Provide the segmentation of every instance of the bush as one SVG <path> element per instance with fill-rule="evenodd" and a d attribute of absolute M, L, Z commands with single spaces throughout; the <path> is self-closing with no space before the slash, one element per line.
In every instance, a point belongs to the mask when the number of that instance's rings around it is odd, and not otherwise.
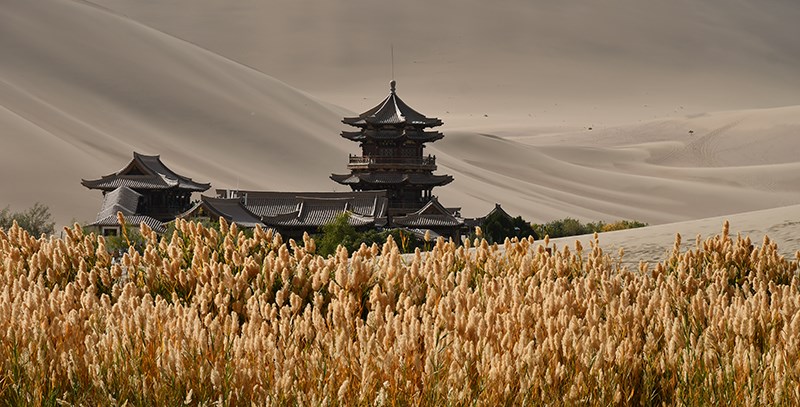
<path fill-rule="evenodd" d="M 380 231 L 373 229 L 362 232 L 357 231 L 353 226 L 349 224 L 349 214 L 343 213 L 334 220 L 321 228 L 321 233 L 315 236 L 316 246 L 316 253 L 324 257 L 334 254 L 339 245 L 344 246 L 350 254 L 359 249 L 362 243 L 370 246 L 374 243 L 380 245 L 384 244 L 390 234 L 399 246 L 400 250 L 405 253 L 412 251 L 417 247 L 422 247 L 421 242 L 412 234 L 399 229 L 395 229 L 384 231 Z"/>
<path fill-rule="evenodd" d="M 647 226 L 647 224 L 639 221 L 635 221 L 622 220 L 607 224 L 603 221 L 584 223 L 572 218 L 566 218 L 557 220 L 544 224 L 537 224 L 533 226 L 534 230 L 542 237 L 547 236 L 551 238 L 555 238 L 611 231 L 635 228 Z"/>
<path fill-rule="evenodd" d="M 12 213 L 8 206 L 0 211 L 0 228 L 5 229 L 9 229 L 12 225 L 15 220 L 21 228 L 25 230 L 33 236 L 41 236 L 42 234 L 53 235 L 55 222 L 52 221 L 52 216 L 48 206 L 37 202 L 34 206 L 23 212 Z"/>

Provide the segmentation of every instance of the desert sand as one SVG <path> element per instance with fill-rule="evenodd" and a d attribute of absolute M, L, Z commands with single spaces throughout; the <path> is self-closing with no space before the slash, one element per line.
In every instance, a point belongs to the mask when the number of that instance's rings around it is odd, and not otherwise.
<path fill-rule="evenodd" d="M 793 219 L 800 216 L 800 159 L 800 79 L 795 70 L 800 64 L 800 7 L 788 0 L 731 3 L 720 0 L 653 2 L 617 0 L 600 4 L 516 0 L 504 2 L 455 1 L 398 3 L 366 0 L 237 1 L 209 0 L 139 1 L 127 0 L 3 0 L 0 9 L 0 205 L 20 210 L 38 201 L 50 206 L 59 225 L 93 220 L 102 200 L 99 192 L 83 189 L 79 180 L 97 178 L 125 166 L 134 151 L 159 155 L 176 171 L 217 188 L 329 191 L 343 188 L 328 179 L 329 173 L 346 171 L 347 156 L 359 147 L 339 137 L 341 117 L 369 109 L 386 96 L 393 69 L 400 97 L 420 112 L 443 119 L 445 138 L 428 148 L 438 158 L 439 172 L 454 175 L 455 182 L 434 191 L 447 206 L 463 206 L 463 216 L 482 216 L 498 202 L 510 213 L 538 223 L 568 216 L 586 220 L 634 219 L 660 225 L 641 230 L 606 234 L 602 242 L 637 245 L 649 256 L 670 245 L 675 232 L 706 235 L 720 231 L 723 217 L 731 218 L 732 228 L 759 235 L 781 233 L 791 254 L 797 247 Z"/>

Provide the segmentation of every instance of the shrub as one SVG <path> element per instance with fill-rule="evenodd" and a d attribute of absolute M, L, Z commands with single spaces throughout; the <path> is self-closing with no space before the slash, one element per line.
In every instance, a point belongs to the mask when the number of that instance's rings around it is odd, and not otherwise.
<path fill-rule="evenodd" d="M 548 236 L 552 238 L 564 237 L 619 230 L 648 226 L 645 222 L 622 220 L 607 224 L 603 221 L 584 223 L 572 218 L 565 218 L 542 224 L 537 224 L 533 225 L 533 229 L 541 236 Z"/>

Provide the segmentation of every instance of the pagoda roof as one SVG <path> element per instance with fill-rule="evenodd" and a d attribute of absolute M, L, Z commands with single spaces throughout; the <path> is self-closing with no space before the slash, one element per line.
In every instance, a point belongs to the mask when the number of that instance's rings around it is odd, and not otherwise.
<path fill-rule="evenodd" d="M 398 226 L 423 229 L 427 228 L 444 227 L 452 227 L 463 226 L 464 222 L 463 219 L 457 218 L 434 197 L 427 204 L 417 211 L 403 216 L 399 216 L 392 218 L 392 223 Z"/>
<path fill-rule="evenodd" d="M 345 185 L 370 184 L 379 184 L 392 185 L 401 184 L 431 186 L 440 186 L 448 184 L 453 181 L 453 177 L 449 175 L 435 175 L 428 173 L 411 173 L 389 172 L 370 172 L 368 173 L 333 174 L 329 177 L 334 181 Z"/>
<path fill-rule="evenodd" d="M 114 190 L 106 193 L 104 196 L 102 205 L 100 211 L 97 216 L 98 221 L 112 216 L 116 217 L 117 212 L 121 212 L 126 217 L 136 214 L 138 208 L 139 200 L 143 196 L 127 186 L 121 186 Z"/>
<path fill-rule="evenodd" d="M 361 131 L 342 131 L 341 136 L 352 141 L 364 141 L 368 139 L 379 140 L 395 140 L 404 138 L 410 140 L 424 142 L 433 142 L 441 139 L 445 136 L 440 132 L 428 132 L 419 130 L 399 129 L 389 129 L 383 128 L 381 129 L 365 129 Z"/>
<path fill-rule="evenodd" d="M 443 124 L 441 120 L 437 118 L 429 118 L 410 107 L 397 96 L 396 91 L 396 83 L 393 79 L 390 84 L 390 94 L 378 105 L 356 117 L 347 117 L 342 120 L 343 123 L 357 127 L 392 125 L 405 125 L 427 127 L 432 127 L 439 126 Z"/>
<path fill-rule="evenodd" d="M 254 214 L 244 206 L 241 200 L 237 198 L 230 199 L 224 198 L 216 198 L 205 196 L 201 196 L 201 200 L 185 213 L 178 216 L 178 218 L 190 218 L 198 215 L 201 211 L 210 217 L 217 219 L 221 217 L 227 221 L 248 228 L 252 228 L 258 225 L 264 225 L 259 216 Z"/>
<path fill-rule="evenodd" d="M 158 155 L 152 156 L 145 155 L 134 152 L 134 157 L 123 169 L 95 180 L 82 180 L 82 185 L 90 189 L 98 189 L 110 191 L 124 186 L 136 190 L 160 190 L 174 188 L 202 192 L 210 188 L 210 184 L 196 182 L 189 178 L 178 174 L 171 170 L 163 163 Z"/>

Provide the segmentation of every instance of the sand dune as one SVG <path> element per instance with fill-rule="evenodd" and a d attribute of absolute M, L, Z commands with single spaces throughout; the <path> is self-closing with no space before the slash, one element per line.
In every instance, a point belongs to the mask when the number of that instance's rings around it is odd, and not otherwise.
<path fill-rule="evenodd" d="M 790 260 L 800 259 L 800 224 L 797 219 L 800 212 L 800 205 L 790 206 L 737 214 L 729 216 L 715 217 L 660 225 L 643 228 L 603 233 L 599 237 L 601 247 L 614 258 L 619 259 L 618 248 L 624 248 L 624 254 L 620 261 L 631 269 L 636 269 L 640 261 L 648 262 L 652 265 L 667 258 L 674 246 L 676 234 L 681 234 L 681 251 L 696 249 L 696 238 L 700 238 L 701 242 L 705 239 L 722 233 L 724 221 L 728 221 L 730 226 L 729 234 L 732 238 L 738 234 L 744 237 L 749 236 L 754 245 L 762 246 L 765 236 L 778 245 L 779 253 Z M 593 237 L 588 235 L 551 240 L 558 249 L 567 246 L 574 247 L 576 240 L 580 240 L 587 249 Z"/>
<path fill-rule="evenodd" d="M 511 212 L 525 214 L 535 219 L 571 216 L 586 219 L 637 219 L 652 223 L 672 222 L 788 205 L 800 202 L 800 161 L 796 155 L 800 144 L 800 106 L 775 109 L 738 111 L 660 120 L 639 124 L 555 134 L 540 134 L 535 130 L 518 129 L 499 131 L 495 136 L 470 132 L 453 132 L 433 148 L 442 163 L 461 175 L 451 189 L 442 189 L 442 194 L 454 201 L 469 202 L 477 208 L 483 202 L 508 196 L 513 197 L 504 203 Z"/>
<path fill-rule="evenodd" d="M 83 2 L 56 0 L 35 1 L 6 1 L 0 11 L 0 128 L 4 147 L 0 153 L 0 180 L 4 202 L 20 208 L 38 200 L 50 205 L 61 222 L 92 219 L 99 204 L 99 194 L 80 187 L 80 178 L 92 178 L 112 172 L 126 164 L 134 151 L 162 155 L 169 166 L 196 179 L 213 182 L 216 187 L 270 188 L 332 188 L 326 174 L 340 167 L 349 146 L 334 133 L 343 110 L 321 102 L 262 73 Z M 307 169 L 325 169 L 316 173 Z"/>
<path fill-rule="evenodd" d="M 795 70 L 800 64 L 800 8 L 794 0 L 731 1 L 725 0 L 680 0 L 662 1 L 620 0 L 577 2 L 541 0 L 505 0 L 501 2 L 474 0 L 409 0 L 401 2 L 373 0 L 307 0 L 285 1 L 255 0 L 181 0 L 159 1 L 125 0 L 90 0 L 153 27 L 265 72 L 326 100 L 353 109 L 384 90 L 391 74 L 390 43 L 395 47 L 395 75 L 404 94 L 412 95 L 425 111 L 435 112 L 450 125 L 515 123 L 526 125 L 556 124 L 603 125 L 710 111 L 773 107 L 800 104 L 800 79 Z"/>
<path fill-rule="evenodd" d="M 330 172 L 345 172 L 347 154 L 358 152 L 358 146 L 339 138 L 341 116 L 373 107 L 388 91 L 383 49 L 396 33 L 409 32 L 396 42 L 397 51 L 413 49 L 420 65 L 400 58 L 398 93 L 416 109 L 445 120 L 445 138 L 428 149 L 439 158 L 440 172 L 454 175 L 455 182 L 436 191 L 446 205 L 461 205 L 465 216 L 482 216 L 498 201 L 510 212 L 538 222 L 569 216 L 590 220 L 636 219 L 653 223 L 675 222 L 800 203 L 797 160 L 800 106 L 687 115 L 694 108 L 788 104 L 800 86 L 790 72 L 800 54 L 788 52 L 797 42 L 785 41 L 797 28 L 781 23 L 797 14 L 789 2 L 771 1 L 776 8 L 749 15 L 750 7 L 740 3 L 711 14 L 710 3 L 674 2 L 646 12 L 635 7 L 627 15 L 597 14 L 599 22 L 590 17 L 594 9 L 573 10 L 551 5 L 532 9 L 514 1 L 489 13 L 482 2 L 456 8 L 462 22 L 443 19 L 455 3 L 436 4 L 421 15 L 403 7 L 392 22 L 383 31 L 379 23 L 364 17 L 389 10 L 389 5 L 376 2 L 329 3 L 192 0 L 167 2 L 40 0 L 6 0 L 0 8 L 0 187 L 0 205 L 21 209 L 38 200 L 52 207 L 59 223 L 92 220 L 100 204 L 100 193 L 84 189 L 78 182 L 116 171 L 130 159 L 132 151 L 162 155 L 165 162 L 179 172 L 219 188 L 328 191 L 343 188 L 328 179 Z M 694 47 L 659 20 L 640 38 L 619 44 L 619 54 L 604 47 L 622 34 L 603 25 L 617 21 L 623 34 L 642 25 L 630 19 L 683 13 L 690 6 L 699 14 L 680 23 L 681 32 L 714 20 Z M 698 62 L 697 71 L 680 73 L 686 66 L 649 70 L 667 60 L 697 55 L 711 44 L 723 45 L 720 60 Z M 501 29 L 489 17 L 517 8 L 517 35 Z M 610 125 L 593 119 L 615 111 L 636 124 Z M 643 120 L 655 110 L 640 106 L 645 94 L 664 106 L 657 120 Z M 723 64 L 730 69 L 703 88 L 696 82 Z M 652 60 L 640 58 L 658 41 L 672 39 Z M 682 109 L 676 104 L 704 93 L 715 95 Z M 626 63 L 636 60 L 628 73 L 602 78 Z M 573 13 L 581 17 L 567 29 L 556 24 Z M 727 93 L 719 90 L 747 77 L 748 83 Z M 599 87 L 575 80 L 577 74 L 605 84 Z M 434 19 L 439 30 L 455 30 L 439 37 L 431 36 Z M 536 35 L 557 28 L 551 42 Z M 565 89 L 560 106 L 552 106 L 559 88 Z M 737 24 L 751 24 L 753 30 L 731 31 Z M 361 5 L 367 14 L 354 16 L 352 7 Z M 587 43 L 604 52 L 585 53 Z M 295 27 L 303 15 L 305 31 Z M 299 90 L 281 81 L 286 80 L 310 92 Z M 591 70 L 579 68 L 597 59 Z"/>

